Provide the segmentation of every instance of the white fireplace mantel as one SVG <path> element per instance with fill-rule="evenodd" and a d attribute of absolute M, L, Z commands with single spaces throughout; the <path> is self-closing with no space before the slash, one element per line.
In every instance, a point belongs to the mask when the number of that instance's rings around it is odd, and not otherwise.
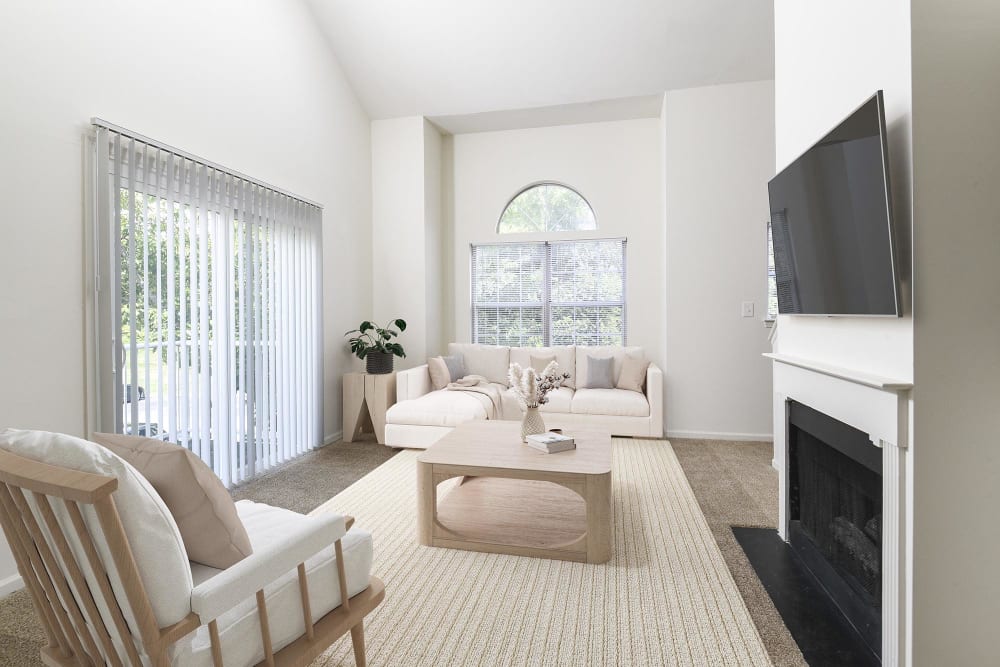
<path fill-rule="evenodd" d="M 787 423 L 789 400 L 795 400 L 867 433 L 873 445 L 882 448 L 883 501 L 882 554 L 882 664 L 887 667 L 906 665 L 906 627 L 907 599 L 906 576 L 906 519 L 910 511 L 906 502 L 906 472 L 909 437 L 909 404 L 912 381 L 885 377 L 783 354 L 767 353 L 773 364 L 775 466 L 779 474 L 779 534 L 787 541 L 788 511 L 788 483 L 787 474 L 788 446 Z"/>

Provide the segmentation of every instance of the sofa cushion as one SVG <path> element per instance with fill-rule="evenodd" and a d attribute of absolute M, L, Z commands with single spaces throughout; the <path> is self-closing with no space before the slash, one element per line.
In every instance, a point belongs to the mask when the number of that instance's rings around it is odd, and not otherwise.
<path fill-rule="evenodd" d="M 648 417 L 650 413 L 649 404 L 644 394 L 623 389 L 583 388 L 576 390 L 572 400 L 571 412 L 577 414 L 602 415 L 611 416 Z"/>
<path fill-rule="evenodd" d="M 571 413 L 571 406 L 574 394 L 574 390 L 567 387 L 561 387 L 548 394 L 547 398 L 549 399 L 548 403 L 541 405 L 539 409 L 543 412 Z"/>
<path fill-rule="evenodd" d="M 630 347 L 614 346 L 576 346 L 576 370 L 578 378 L 587 378 L 587 356 L 604 357 L 612 357 L 614 361 L 613 382 L 612 386 L 616 385 L 621 372 L 623 361 L 626 356 L 632 356 L 644 358 L 643 348 L 635 346 Z M 576 387 L 580 388 L 579 382 Z"/>
<path fill-rule="evenodd" d="M 609 356 L 605 357 L 601 356 L 587 355 L 587 373 L 579 387 L 584 388 L 606 388 L 610 389 L 615 387 L 615 377 L 614 358 Z"/>
<path fill-rule="evenodd" d="M 445 426 L 452 427 L 468 421 L 487 419 L 486 409 L 476 393 L 443 389 L 434 391 L 414 399 L 405 400 L 391 406 L 386 413 L 386 422 L 392 424 L 436 426 Z"/>
<path fill-rule="evenodd" d="M 576 358 L 576 346 L 553 346 L 551 347 L 510 347 L 510 363 L 517 363 L 523 367 L 531 367 L 531 357 L 542 357 L 554 355 L 561 371 L 570 373 L 570 378 L 564 382 L 563 386 L 571 389 L 577 387 Z"/>
<path fill-rule="evenodd" d="M 153 486 L 173 516 L 182 536 L 189 560 L 223 569 L 235 564 L 250 554 L 252 550 L 247 533 L 239 518 L 231 496 L 222 482 L 201 458 L 184 447 L 157 439 L 122 434 L 94 433 L 94 441 L 109 449 L 135 467 Z"/>
<path fill-rule="evenodd" d="M 429 357 L 427 361 L 427 366 L 432 389 L 437 390 L 444 389 L 451 381 L 449 370 L 443 358 L 439 356 L 437 357 Z"/>
<path fill-rule="evenodd" d="M 111 451 L 95 443 L 67 435 L 47 432 L 6 429 L 0 433 L 0 448 L 19 456 L 48 464 L 118 478 L 118 488 L 112 495 L 141 578 L 159 627 L 170 625 L 184 618 L 191 610 L 190 596 L 193 587 L 190 566 L 181 535 L 173 518 L 163 501 L 148 481 L 129 464 Z M 99 536 L 103 534 L 94 509 L 83 505 L 84 519 L 93 535 Z M 126 600 L 124 585 L 112 567 L 109 576 L 116 598 Z M 103 539 L 96 539 L 95 543 L 104 563 L 113 564 L 108 543 Z M 68 513 L 61 503 L 53 503 L 58 519 L 70 526 Z M 74 544 L 78 562 L 86 562 L 86 555 Z M 126 606 L 125 615 L 132 621 L 132 611 Z"/>
<path fill-rule="evenodd" d="M 466 375 L 481 375 L 491 382 L 497 383 L 507 386 L 508 382 L 507 376 L 510 363 L 510 348 L 507 347 L 460 343 L 450 343 L 448 347 L 449 355 L 461 355 L 464 361 Z"/>
<path fill-rule="evenodd" d="M 642 358 L 631 356 L 627 356 L 623 361 L 623 363 L 616 387 L 620 389 L 624 389 L 637 392 L 642 392 L 644 388 L 647 371 L 650 362 Z"/>
<path fill-rule="evenodd" d="M 261 641 L 259 619 L 255 598 L 251 597 L 217 618 L 221 645 L 226 664 L 241 665 L 259 664 L 265 656 Z M 284 647 L 304 632 L 298 578 L 294 568 L 264 588 L 274 651 Z M 289 526 L 311 520 L 305 516 L 283 509 L 245 500 L 235 503 L 238 513 L 247 530 L 254 549 L 260 550 L 279 542 Z M 312 617 L 316 621 L 341 603 L 334 545 L 330 546 L 306 561 Z M 348 595 L 353 596 L 367 588 L 371 574 L 373 554 L 371 534 L 353 527 L 341 540 L 345 567 Z M 178 641 L 172 652 L 173 663 L 202 667 L 212 667 L 211 646 L 207 625 L 203 624 L 196 632 Z M 200 583 L 218 574 L 220 570 L 192 563 L 194 582 Z"/>
<path fill-rule="evenodd" d="M 530 367 L 535 371 L 537 375 L 541 376 L 550 363 L 557 362 L 555 355 L 547 355 L 537 356 L 533 354 L 530 357 Z"/>
<path fill-rule="evenodd" d="M 454 382 L 466 376 L 467 374 L 464 362 L 462 355 L 449 355 L 441 357 L 447 368 L 450 379 L 450 382 Z"/>

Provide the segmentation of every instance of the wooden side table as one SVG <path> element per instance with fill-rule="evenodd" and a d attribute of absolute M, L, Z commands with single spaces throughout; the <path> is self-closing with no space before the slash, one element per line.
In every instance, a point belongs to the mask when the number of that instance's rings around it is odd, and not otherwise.
<path fill-rule="evenodd" d="M 385 444 L 385 416 L 387 409 L 396 402 L 396 373 L 382 374 L 372 374 L 351 372 L 343 375 L 343 441 L 352 442 L 363 432 L 374 432 L 379 444 Z"/>

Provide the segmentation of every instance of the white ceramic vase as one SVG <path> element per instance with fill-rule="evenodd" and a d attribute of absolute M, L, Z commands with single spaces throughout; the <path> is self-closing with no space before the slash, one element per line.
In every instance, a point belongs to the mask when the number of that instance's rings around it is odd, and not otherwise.
<path fill-rule="evenodd" d="M 521 425 L 521 434 L 522 442 L 525 442 L 528 435 L 544 433 L 546 429 L 540 413 L 538 407 L 527 407 Z"/>

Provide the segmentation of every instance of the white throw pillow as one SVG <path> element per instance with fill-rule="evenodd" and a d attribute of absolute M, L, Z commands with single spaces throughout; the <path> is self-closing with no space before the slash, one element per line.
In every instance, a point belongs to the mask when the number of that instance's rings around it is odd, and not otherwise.
<path fill-rule="evenodd" d="M 449 354 L 453 355 L 457 354 L 463 357 L 466 375 L 479 375 L 484 377 L 490 382 L 498 383 L 507 386 L 509 381 L 507 377 L 510 361 L 510 348 L 499 346 L 491 346 L 475 344 L 449 343 Z"/>
<path fill-rule="evenodd" d="M 0 448 L 19 456 L 48 464 L 118 478 L 118 488 L 112 495 L 159 628 L 181 621 L 191 610 L 190 596 L 193 586 L 190 566 L 179 529 L 165 504 L 147 480 L 129 464 L 106 448 L 94 443 L 67 435 L 47 432 L 9 429 L 0 432 Z M 81 504 L 85 519 L 102 558 L 111 571 L 113 562 L 94 509 Z M 124 589 L 117 573 L 112 570 L 109 574 L 117 599 L 126 600 Z M 70 526 L 68 515 L 60 503 L 52 503 L 60 520 Z M 87 562 L 85 554 L 81 552 L 76 555 L 80 562 Z M 131 613 L 126 604 L 126 616 L 131 617 Z"/>

